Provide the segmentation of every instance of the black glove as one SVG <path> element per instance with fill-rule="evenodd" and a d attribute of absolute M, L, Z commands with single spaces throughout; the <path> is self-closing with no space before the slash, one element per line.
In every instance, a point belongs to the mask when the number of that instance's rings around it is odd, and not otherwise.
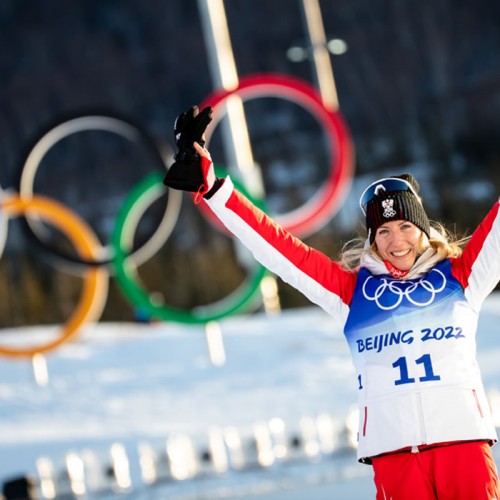
<path fill-rule="evenodd" d="M 197 106 L 191 106 L 188 111 L 180 114 L 177 118 L 174 125 L 175 142 L 178 150 L 174 157 L 175 162 L 170 167 L 164 179 L 163 183 L 171 188 L 194 192 L 198 192 L 205 181 L 203 173 L 201 169 L 200 157 L 193 147 L 193 141 L 205 146 L 205 131 L 208 125 L 212 120 L 212 107 L 206 107 L 200 113 Z"/>

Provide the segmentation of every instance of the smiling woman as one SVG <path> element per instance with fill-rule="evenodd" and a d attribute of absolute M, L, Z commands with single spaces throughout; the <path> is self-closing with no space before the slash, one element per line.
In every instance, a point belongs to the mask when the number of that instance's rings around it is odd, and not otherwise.
<path fill-rule="evenodd" d="M 235 188 L 230 176 L 222 179 L 216 177 L 209 152 L 195 142 L 194 146 L 199 158 L 195 176 L 192 168 L 179 168 L 178 176 L 205 188 L 203 198 L 215 215 L 253 254 L 256 259 L 334 317 L 343 328 L 356 372 L 359 404 L 358 460 L 373 465 L 378 498 L 434 500 L 441 497 L 441 491 L 458 500 L 499 498 L 500 486 L 490 448 L 497 438 L 476 359 L 476 332 L 480 306 L 500 280 L 500 205 L 497 201 L 464 248 L 449 242 L 442 231 L 432 228 L 418 193 L 419 185 L 410 173 L 381 179 L 369 185 L 359 200 L 367 226 L 367 240 L 339 262 L 308 246 L 260 210 Z M 470 466 L 469 456 L 474 456 L 474 467 Z"/>
<path fill-rule="evenodd" d="M 384 261 L 392 275 L 394 269 L 401 271 L 409 271 L 415 262 L 420 248 L 424 233 L 416 226 L 408 221 L 391 221 L 384 224 L 378 228 L 375 237 L 375 242 L 380 256 Z"/>
<path fill-rule="evenodd" d="M 418 195 L 419 187 L 413 176 L 405 174 L 397 178 L 382 179 L 370 185 L 362 195 L 360 204 L 366 216 L 366 221 L 369 233 L 369 242 L 375 243 L 376 253 L 382 260 L 393 277 L 400 278 L 406 276 L 417 259 L 429 245 L 430 227 L 429 221 Z"/>
<path fill-rule="evenodd" d="M 425 211 L 419 193 L 419 184 L 411 174 L 402 174 L 398 176 L 378 180 L 369 185 L 361 195 L 360 206 L 365 218 L 368 234 L 367 239 L 352 240 L 345 245 L 341 260 L 344 268 L 352 270 L 358 267 L 363 259 L 363 255 L 367 253 L 377 261 L 382 261 L 393 278 L 414 277 L 421 271 L 420 266 L 425 265 L 427 270 L 435 263 L 446 258 L 453 258 L 461 255 L 463 246 L 468 242 L 469 238 L 457 240 L 441 225 L 437 223 L 431 224 Z"/>

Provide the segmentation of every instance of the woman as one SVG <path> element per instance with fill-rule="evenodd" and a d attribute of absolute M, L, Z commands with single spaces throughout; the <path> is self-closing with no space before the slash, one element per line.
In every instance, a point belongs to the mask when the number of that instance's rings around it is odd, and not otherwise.
<path fill-rule="evenodd" d="M 340 262 L 333 261 L 320 252 L 307 246 L 274 222 L 235 189 L 229 176 L 223 180 L 216 178 L 208 151 L 202 147 L 204 130 L 210 119 L 210 110 L 191 109 L 175 126 L 179 154 L 164 180 L 168 186 L 197 192 L 197 201 L 203 196 L 209 207 L 231 232 L 251 250 L 256 259 L 342 323 L 357 375 L 360 415 L 358 441 L 358 460 L 373 465 L 378 499 L 500 499 L 500 484 L 490 448 L 497 439 L 475 356 L 475 338 L 480 305 L 500 280 L 500 214 L 498 201 L 463 248 L 448 241 L 443 232 L 431 226 L 418 193 L 418 184 L 410 174 L 380 179 L 367 187 L 360 200 L 368 233 L 364 248 L 346 250 Z"/>

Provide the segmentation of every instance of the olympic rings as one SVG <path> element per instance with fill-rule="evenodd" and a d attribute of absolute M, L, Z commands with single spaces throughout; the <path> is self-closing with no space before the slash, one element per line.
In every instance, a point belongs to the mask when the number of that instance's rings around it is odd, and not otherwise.
<path fill-rule="evenodd" d="M 248 276 L 246 281 L 234 292 L 224 299 L 206 306 L 199 307 L 191 311 L 181 310 L 155 303 L 150 295 L 141 286 L 138 282 L 135 263 L 128 258 L 130 246 L 134 235 L 124 230 L 131 222 L 131 214 L 136 204 L 140 202 L 141 193 L 158 192 L 165 188 L 162 181 L 163 176 L 159 174 L 151 174 L 132 192 L 124 204 L 118 215 L 112 241 L 116 250 L 114 262 L 115 268 L 115 276 L 127 298 L 134 304 L 140 307 L 150 315 L 165 320 L 187 323 L 206 323 L 248 309 L 250 303 L 254 302 L 261 280 L 268 273 L 262 266 L 256 263 L 253 272 Z"/>
<path fill-rule="evenodd" d="M 229 97 L 236 95 L 245 101 L 256 97 L 273 96 L 290 100 L 302 106 L 313 114 L 322 126 L 329 141 L 332 159 L 328 178 L 320 190 L 306 203 L 301 207 L 286 214 L 273 216 L 287 230 L 300 237 L 308 236 L 323 226 L 333 215 L 338 209 L 348 190 L 353 170 L 353 149 L 347 127 L 339 112 L 332 112 L 326 109 L 319 95 L 314 88 L 300 80 L 287 76 L 275 74 L 259 74 L 242 78 L 236 88 L 232 90 L 219 90 L 208 97 L 200 107 L 212 106 L 214 110 L 213 121 L 206 134 L 208 143 L 216 125 L 223 115 L 223 105 Z M 208 217 L 213 219 L 204 204 L 199 204 L 200 208 Z"/>
<path fill-rule="evenodd" d="M 43 197 L 35 196 L 28 200 L 23 199 L 17 195 L 8 195 L 0 200 L 0 210 L 7 217 L 12 218 L 22 214 L 23 216 L 34 215 L 40 217 L 56 227 L 64 233 L 75 246 L 82 258 L 92 259 L 102 247 L 90 228 L 83 221 L 64 206 L 54 201 Z M 84 323 L 97 320 L 102 312 L 107 295 L 108 287 L 108 273 L 104 269 L 90 268 L 83 275 L 83 290 L 78 304 L 73 313 L 63 326 L 57 339 L 36 346 L 20 347 L 0 347 L 0 354 L 12 357 L 30 357 L 37 353 L 47 352 L 59 346 L 73 337 Z"/>
<path fill-rule="evenodd" d="M 23 348 L 0 347 L 0 353 L 12 356 L 28 356 L 53 349 L 72 337 L 85 322 L 96 319 L 102 311 L 108 288 L 108 270 L 113 270 L 118 283 L 125 295 L 132 304 L 161 319 L 187 323 L 206 323 L 244 310 L 256 299 L 260 283 L 267 271 L 257 263 L 240 287 L 222 300 L 187 311 L 156 304 L 138 282 L 137 268 L 151 258 L 168 239 L 179 216 L 182 192 L 170 190 L 167 205 L 162 220 L 145 242 L 136 243 L 136 231 L 146 210 L 167 191 L 161 182 L 165 166 L 162 156 L 149 137 L 138 128 L 123 120 L 106 115 L 88 115 L 62 122 L 39 139 L 26 159 L 21 175 L 19 194 L 0 197 L 0 257 L 6 240 L 8 219 L 18 215 L 24 215 L 30 234 L 63 262 L 84 265 L 80 272 L 84 280 L 83 292 L 77 307 L 62 329 L 57 340 L 40 345 Z M 44 157 L 57 142 L 72 134 L 92 130 L 110 132 L 136 144 L 143 144 L 150 148 L 160 171 L 145 178 L 128 193 L 117 215 L 109 244 L 104 247 L 88 225 L 62 204 L 33 194 L 35 176 Z M 262 97 L 275 97 L 289 100 L 308 110 L 322 127 L 329 142 L 331 159 L 328 177 L 312 199 L 290 213 L 275 215 L 276 220 L 291 232 L 303 237 L 322 227 L 338 209 L 347 191 L 352 176 L 353 150 L 347 127 L 339 113 L 333 113 L 325 108 L 319 95 L 312 86 L 295 78 L 274 74 L 260 74 L 241 79 L 237 88 L 230 91 L 220 90 L 208 97 L 200 107 L 211 105 L 214 109 L 214 122 L 207 132 L 207 140 L 223 115 L 225 101 L 235 94 L 244 100 Z M 76 256 L 64 253 L 52 247 L 42 230 L 42 221 L 53 225 L 67 236 L 76 248 Z M 263 200 L 256 200 L 241 186 L 234 184 L 257 205 L 262 205 Z M 202 212 L 210 219 L 210 212 L 201 204 Z M 421 285 L 426 290 L 426 282 Z"/>
<path fill-rule="evenodd" d="M 97 115 L 89 115 L 71 119 L 61 123 L 40 138 L 31 151 L 24 164 L 21 177 L 19 193 L 23 199 L 30 199 L 33 195 L 34 179 L 42 160 L 49 150 L 62 139 L 72 134 L 85 131 L 107 131 L 115 134 L 134 143 L 146 146 L 159 170 L 163 171 L 165 167 L 164 161 L 152 140 L 136 127 L 123 120 L 109 116 Z M 182 200 L 182 192 L 170 190 L 167 205 L 161 222 L 148 240 L 137 248 L 131 248 L 130 252 L 138 264 L 143 263 L 156 253 L 166 240 L 179 214 Z M 52 247 L 40 231 L 36 220 L 32 217 L 27 217 L 28 228 L 40 243 L 67 262 L 90 265 L 104 265 L 109 264 L 113 258 L 113 248 L 109 245 L 103 249 L 103 256 L 94 255 L 91 259 L 63 253 Z"/>
<path fill-rule="evenodd" d="M 368 285 L 374 278 L 370 276 L 364 282 L 362 288 L 362 292 L 365 298 L 369 301 L 374 301 L 378 308 L 382 310 L 393 310 L 401 303 L 404 298 L 413 305 L 419 307 L 423 307 L 433 303 L 437 294 L 442 292 L 445 288 L 447 283 L 445 275 L 438 269 L 433 269 L 430 274 L 428 279 L 421 278 L 420 280 L 408 283 L 395 280 L 388 280 L 383 277 L 377 287 L 373 290 L 373 286 L 370 286 L 370 294 L 368 291 Z M 438 274 L 440 278 L 434 276 L 432 273 Z M 442 282 L 438 283 L 441 278 Z"/>

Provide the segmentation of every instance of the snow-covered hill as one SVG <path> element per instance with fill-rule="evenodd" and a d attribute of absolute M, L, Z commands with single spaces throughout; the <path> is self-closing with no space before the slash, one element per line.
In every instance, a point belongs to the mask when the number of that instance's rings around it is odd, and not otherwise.
<path fill-rule="evenodd" d="M 315 308 L 286 311 L 278 316 L 257 315 L 230 318 L 212 326 L 210 337 L 217 340 L 220 329 L 224 350 L 210 352 L 205 327 L 168 324 L 97 324 L 82 331 L 77 341 L 47 355 L 48 384 L 36 383 L 32 362 L 0 358 L 0 482 L 28 474 L 36 479 L 38 493 L 42 494 L 40 476 L 46 474 L 43 493 L 49 496 L 52 479 L 62 489 L 68 464 L 72 464 L 73 488 L 85 490 L 78 498 L 94 498 L 98 489 L 111 488 L 112 494 L 99 493 L 98 498 L 154 499 L 224 498 L 305 499 L 334 498 L 374 498 L 371 468 L 356 463 L 350 431 L 355 421 L 355 379 L 347 347 L 332 318 Z M 500 294 L 494 294 L 485 302 L 478 335 L 478 354 L 484 380 L 499 427 L 500 417 Z M 4 343 L 34 342 L 53 334 L 53 327 L 4 330 L 0 338 Z M 113 467 L 113 458 L 125 468 L 120 480 L 119 464 Z M 78 472 L 83 465 L 85 473 L 78 484 Z M 167 469 L 166 455 L 174 465 Z"/>

